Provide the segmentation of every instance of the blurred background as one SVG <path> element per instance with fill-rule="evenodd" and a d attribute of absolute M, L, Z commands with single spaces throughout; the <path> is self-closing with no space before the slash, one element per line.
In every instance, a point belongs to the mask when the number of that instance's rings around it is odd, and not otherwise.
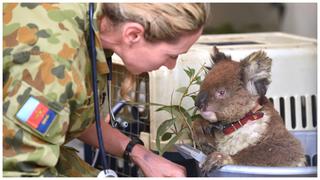
<path fill-rule="evenodd" d="M 317 3 L 211 3 L 211 15 L 203 33 L 206 34 L 215 34 L 238 33 L 261 32 L 279 31 L 312 38 L 317 38 Z"/>

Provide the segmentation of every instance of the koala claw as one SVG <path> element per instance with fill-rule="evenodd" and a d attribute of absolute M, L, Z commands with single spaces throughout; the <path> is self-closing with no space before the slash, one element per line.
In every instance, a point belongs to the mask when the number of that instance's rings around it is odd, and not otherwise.
<path fill-rule="evenodd" d="M 228 158 L 229 160 L 228 156 L 224 155 L 223 153 L 217 152 L 213 152 L 207 157 L 206 161 L 202 164 L 201 165 L 201 171 L 204 175 L 208 174 L 211 170 L 220 168 L 227 163 Z"/>

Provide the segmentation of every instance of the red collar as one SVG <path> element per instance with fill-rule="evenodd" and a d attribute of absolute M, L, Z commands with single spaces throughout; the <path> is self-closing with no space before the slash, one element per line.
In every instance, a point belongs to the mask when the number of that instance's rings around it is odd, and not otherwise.
<path fill-rule="evenodd" d="M 260 111 L 258 111 L 254 113 L 251 111 L 247 113 L 243 118 L 238 121 L 225 126 L 223 129 L 223 133 L 226 135 L 228 135 L 235 131 L 243 126 L 250 120 L 252 121 L 257 120 L 263 117 L 264 113 Z"/>

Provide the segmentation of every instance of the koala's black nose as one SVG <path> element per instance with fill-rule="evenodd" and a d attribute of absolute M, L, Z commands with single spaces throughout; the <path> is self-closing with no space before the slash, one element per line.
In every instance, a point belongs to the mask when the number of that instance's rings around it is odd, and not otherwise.
<path fill-rule="evenodd" d="M 200 109 L 201 109 L 205 106 L 207 105 L 208 99 L 208 93 L 205 91 L 200 91 L 195 100 L 195 106 L 199 108 Z"/>

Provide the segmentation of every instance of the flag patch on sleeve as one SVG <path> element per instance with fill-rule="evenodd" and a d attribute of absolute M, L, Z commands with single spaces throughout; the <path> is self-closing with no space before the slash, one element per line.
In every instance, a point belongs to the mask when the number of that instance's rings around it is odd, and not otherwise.
<path fill-rule="evenodd" d="M 30 96 L 24 104 L 19 110 L 16 115 L 17 119 L 18 119 L 22 122 L 28 125 L 32 128 L 43 134 L 47 131 L 51 124 L 54 120 L 56 116 L 56 112 L 48 108 L 48 107 L 32 96 Z"/>

